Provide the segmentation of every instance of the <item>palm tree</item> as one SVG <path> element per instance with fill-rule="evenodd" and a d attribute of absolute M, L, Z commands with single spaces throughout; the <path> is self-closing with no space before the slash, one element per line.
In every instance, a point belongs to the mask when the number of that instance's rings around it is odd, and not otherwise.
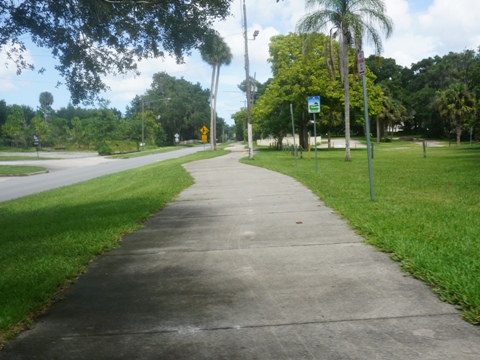
<path fill-rule="evenodd" d="M 358 52 L 362 47 L 362 41 L 365 35 L 373 44 L 377 55 L 381 54 L 382 47 L 380 35 L 375 26 L 379 25 L 385 33 L 387 37 L 391 35 L 393 26 L 391 19 L 386 14 L 386 8 L 383 0 L 306 0 L 307 9 L 312 9 L 312 12 L 304 16 L 297 25 L 297 31 L 303 33 L 319 32 L 331 25 L 330 31 L 330 38 L 338 37 L 339 41 L 339 59 L 340 77 L 343 82 L 344 87 L 346 152 L 345 161 L 350 161 L 350 117 L 349 72 L 348 49 L 355 48 Z"/>
<path fill-rule="evenodd" d="M 52 109 L 51 108 L 52 103 L 53 104 L 54 100 L 53 95 L 49 92 L 43 92 L 39 94 L 40 109 L 44 115 L 44 118 L 45 122 L 46 122 L 50 115 Z"/>
<path fill-rule="evenodd" d="M 200 45 L 199 49 L 201 54 L 202 60 L 212 66 L 212 77 L 210 95 L 211 116 L 210 129 L 211 127 L 210 140 L 212 150 L 216 150 L 216 111 L 218 88 L 220 69 L 221 65 L 229 65 L 232 59 L 231 51 L 229 47 L 218 33 L 214 32 L 210 32 L 207 36 L 204 42 Z"/>
<path fill-rule="evenodd" d="M 438 92 L 433 104 L 438 110 L 441 116 L 445 117 L 449 121 L 455 126 L 456 138 L 456 143 L 459 147 L 463 125 L 468 122 L 470 116 L 474 114 L 476 110 L 476 103 L 474 95 L 470 92 L 465 84 L 461 83 L 452 83 L 446 90 Z"/>
<path fill-rule="evenodd" d="M 401 123 L 406 117 L 406 111 L 405 107 L 401 103 L 401 102 L 387 95 L 384 95 L 383 100 L 383 107 L 377 116 L 377 142 L 380 143 L 381 135 L 383 131 L 384 137 L 386 142 L 387 140 L 388 131 L 385 131 L 385 126 L 388 125 L 391 130 L 391 138 L 393 138 L 393 130 L 395 125 Z"/>

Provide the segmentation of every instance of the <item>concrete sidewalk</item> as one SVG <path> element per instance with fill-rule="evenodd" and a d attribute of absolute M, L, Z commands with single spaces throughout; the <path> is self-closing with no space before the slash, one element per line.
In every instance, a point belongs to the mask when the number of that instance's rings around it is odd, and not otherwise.
<path fill-rule="evenodd" d="M 88 272 L 66 291 L 65 300 L 56 304 L 47 315 L 40 318 L 35 328 L 22 334 L 0 351 L 0 359 L 342 359 L 433 359 L 480 359 L 480 329 L 463 321 L 453 306 L 440 302 L 426 285 L 403 274 L 397 263 L 368 245 L 307 189 L 289 177 L 256 167 L 241 164 L 237 161 L 243 153 L 237 145 L 230 155 L 187 164 L 186 168 L 195 177 L 195 183 L 138 231 L 125 237 L 121 247 L 102 256 L 90 266 Z"/>

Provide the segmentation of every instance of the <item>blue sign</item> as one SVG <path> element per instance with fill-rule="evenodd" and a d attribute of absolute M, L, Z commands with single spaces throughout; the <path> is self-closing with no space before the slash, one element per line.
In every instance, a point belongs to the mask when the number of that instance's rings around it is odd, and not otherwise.
<path fill-rule="evenodd" d="M 308 99 L 308 113 L 320 113 L 320 96 L 309 96 Z"/>

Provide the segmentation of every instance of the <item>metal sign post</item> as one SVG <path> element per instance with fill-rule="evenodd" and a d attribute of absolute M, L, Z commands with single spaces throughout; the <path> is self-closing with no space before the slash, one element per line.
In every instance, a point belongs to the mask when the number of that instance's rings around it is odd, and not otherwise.
<path fill-rule="evenodd" d="M 314 140 L 315 154 L 316 168 L 316 172 L 318 172 L 318 160 L 317 151 L 316 130 L 316 114 L 321 112 L 320 111 L 320 96 L 309 96 L 308 99 L 308 113 L 313 113 L 314 115 Z"/>
<path fill-rule="evenodd" d="M 357 56 L 358 70 L 359 75 L 362 76 L 363 91 L 364 103 L 365 125 L 366 131 L 367 151 L 368 165 L 369 176 L 370 190 L 370 196 L 371 200 L 374 200 L 373 174 L 372 167 L 372 159 L 370 139 L 370 127 L 368 113 L 368 105 L 366 85 L 366 76 L 364 55 L 363 51 L 359 51 Z"/>
<path fill-rule="evenodd" d="M 295 161 L 295 165 L 298 166 L 297 153 L 296 141 L 295 136 L 294 121 L 293 110 L 293 106 L 294 105 L 290 104 L 290 108 L 292 124 L 292 132 L 294 147 L 294 153 Z"/>
<path fill-rule="evenodd" d="M 37 154 L 37 158 L 39 158 L 39 137 L 36 135 L 35 134 L 33 138 L 34 142 L 34 146 L 36 147 Z"/>

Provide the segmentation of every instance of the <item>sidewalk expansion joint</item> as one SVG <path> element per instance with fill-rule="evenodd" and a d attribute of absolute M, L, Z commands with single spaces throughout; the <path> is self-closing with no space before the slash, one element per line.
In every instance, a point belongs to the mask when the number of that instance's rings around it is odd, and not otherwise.
<path fill-rule="evenodd" d="M 164 255 L 170 253 L 197 253 L 220 252 L 246 250 L 278 249 L 286 248 L 305 247 L 335 246 L 338 245 L 352 245 L 365 244 L 360 241 L 355 241 L 353 242 L 344 242 L 322 243 L 300 244 L 285 245 L 279 246 L 271 245 L 273 246 L 251 247 L 220 248 L 206 249 L 166 249 L 161 251 L 141 252 L 135 253 L 137 252 L 111 253 L 104 253 L 103 256 L 112 256 L 116 257 L 127 256 L 143 256 L 160 255 Z"/>
<path fill-rule="evenodd" d="M 327 210 L 317 209 L 312 209 L 306 210 L 298 209 L 300 210 L 280 211 L 273 211 L 257 213 L 251 213 L 244 210 L 248 210 L 248 207 L 243 207 L 239 209 L 245 211 L 239 211 L 235 213 L 229 214 L 214 214 L 208 215 L 210 214 L 202 215 L 182 215 L 182 219 L 196 219 L 213 218 L 228 217 L 249 216 L 266 215 L 287 214 L 310 213 L 320 212 L 324 212 Z M 162 212 L 159 212 L 158 220 L 169 219 L 178 219 L 178 215 L 168 215 L 162 216 Z M 332 213 L 334 211 L 329 211 Z"/>
<path fill-rule="evenodd" d="M 365 318 L 317 321 L 284 323 L 272 324 L 250 325 L 241 326 L 241 325 L 210 327 L 201 327 L 189 326 L 160 330 L 151 330 L 126 332 L 106 333 L 89 333 L 65 335 L 59 338 L 64 339 L 83 338 L 102 337 L 129 336 L 148 335 L 177 334 L 183 334 L 205 332 L 226 331 L 237 330 L 259 329 L 303 326 L 320 325 L 364 322 L 387 321 L 392 320 L 415 319 L 424 318 L 445 317 L 458 316 L 458 312 L 453 312 L 449 313 L 426 314 L 418 315 L 397 316 L 389 317 Z M 59 337 L 45 336 L 44 338 L 57 338 Z"/>

